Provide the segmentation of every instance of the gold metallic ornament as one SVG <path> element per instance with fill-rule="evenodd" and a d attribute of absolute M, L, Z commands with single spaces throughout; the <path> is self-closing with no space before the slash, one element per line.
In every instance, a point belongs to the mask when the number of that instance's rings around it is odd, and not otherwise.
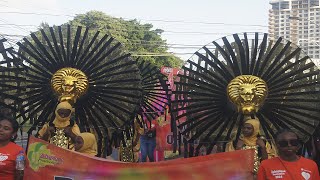
<path fill-rule="evenodd" d="M 258 155 L 258 146 L 245 146 L 242 148 L 243 150 L 254 149 L 254 157 L 253 172 L 255 174 L 257 174 L 260 164 L 260 157 Z"/>
<path fill-rule="evenodd" d="M 267 95 L 268 90 L 266 82 L 260 78 L 256 76 L 250 75 L 240 75 L 235 78 L 228 84 L 227 88 L 227 92 L 230 99 L 237 107 L 238 111 L 243 113 L 244 114 L 251 114 L 257 112 L 263 103 Z"/>
<path fill-rule="evenodd" d="M 69 143 L 69 138 L 67 137 L 66 136 L 64 132 L 64 128 L 56 128 L 55 134 L 50 140 L 52 143 L 53 144 L 59 147 L 66 149 L 68 149 Z"/>
<path fill-rule="evenodd" d="M 54 74 L 51 80 L 51 84 L 53 89 L 59 96 L 59 100 L 60 102 L 64 101 L 68 101 L 73 104 L 74 104 L 79 97 L 86 93 L 86 92 L 88 88 L 88 79 L 86 75 L 81 71 L 77 69 L 73 68 L 63 68 L 54 73 Z"/>
<path fill-rule="evenodd" d="M 121 142 L 120 149 L 120 161 L 127 162 L 137 162 L 137 158 L 136 160 L 135 158 L 132 146 L 131 140 L 126 140 L 126 144 L 127 148 L 126 146 L 125 148 Z"/>

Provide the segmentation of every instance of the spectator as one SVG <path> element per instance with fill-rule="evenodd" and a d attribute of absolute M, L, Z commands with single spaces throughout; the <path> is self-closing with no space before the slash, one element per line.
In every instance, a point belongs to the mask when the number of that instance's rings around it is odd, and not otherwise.
<path fill-rule="evenodd" d="M 22 147 L 14 143 L 14 142 L 17 137 L 17 132 L 19 128 L 19 125 L 17 121 L 13 119 L 5 117 L 1 116 L 3 117 L 0 117 L 0 179 L 3 180 L 14 180 L 12 179 L 18 180 L 23 179 L 23 171 L 19 170 L 21 171 L 16 170 L 15 165 L 17 155 L 22 151 L 24 151 Z"/>
<path fill-rule="evenodd" d="M 297 155 L 297 152 L 301 144 L 297 134 L 290 130 L 282 130 L 277 133 L 276 138 L 276 144 L 278 149 L 279 157 L 274 158 L 262 161 L 261 165 L 258 172 L 258 180 L 283 179 L 289 179 L 293 180 L 297 179 L 312 180 L 320 180 L 317 164 L 313 161 Z"/>
<path fill-rule="evenodd" d="M 150 162 L 154 162 L 154 152 L 156 145 L 156 129 L 155 124 L 154 124 L 150 122 L 152 124 L 148 127 L 146 124 L 144 131 L 144 132 L 140 137 L 140 146 L 142 159 L 141 160 L 142 162 L 146 162 L 148 157 Z"/>

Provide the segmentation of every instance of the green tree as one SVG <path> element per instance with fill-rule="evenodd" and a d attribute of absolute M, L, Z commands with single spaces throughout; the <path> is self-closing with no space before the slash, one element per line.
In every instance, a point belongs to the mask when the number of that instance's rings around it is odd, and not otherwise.
<path fill-rule="evenodd" d="M 134 55 L 140 54 L 151 55 L 149 56 L 141 56 L 140 59 L 148 61 L 153 64 L 159 67 L 164 66 L 174 67 L 178 67 L 182 66 L 183 62 L 181 59 L 175 56 L 152 56 L 152 54 L 168 54 L 167 52 L 168 48 L 165 40 L 161 39 L 161 34 L 164 30 L 158 29 L 152 30 L 153 26 L 152 24 L 142 24 L 135 19 L 133 20 L 125 20 L 121 18 L 116 18 L 109 16 L 102 12 L 96 11 L 90 11 L 85 14 L 78 14 L 75 18 L 67 23 L 74 27 L 79 26 L 84 26 L 89 28 L 95 31 L 99 30 L 103 34 L 109 34 L 115 38 L 120 42 L 124 44 L 125 48 Z M 47 26 L 44 22 L 41 26 L 45 27 Z"/>

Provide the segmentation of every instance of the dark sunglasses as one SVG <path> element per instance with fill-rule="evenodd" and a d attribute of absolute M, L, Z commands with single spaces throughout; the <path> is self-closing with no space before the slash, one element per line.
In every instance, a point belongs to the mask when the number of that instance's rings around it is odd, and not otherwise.
<path fill-rule="evenodd" d="M 294 140 L 285 141 L 287 140 L 278 141 L 278 145 L 281 147 L 288 147 L 290 142 L 291 147 L 292 146 L 298 146 L 300 143 L 298 139 L 292 139 Z"/>

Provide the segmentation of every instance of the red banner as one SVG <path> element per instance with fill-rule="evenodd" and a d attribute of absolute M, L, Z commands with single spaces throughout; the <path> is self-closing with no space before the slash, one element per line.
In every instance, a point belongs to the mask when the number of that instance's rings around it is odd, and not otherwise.
<path fill-rule="evenodd" d="M 253 179 L 252 169 L 253 169 L 253 150 L 244 150 L 232 152 L 215 154 L 211 155 L 184 159 L 178 159 L 167 161 L 148 163 L 125 163 L 87 156 L 79 153 L 60 148 L 33 137 L 29 140 L 28 156 L 28 161 L 24 176 L 26 180 L 61 180 L 65 179 L 84 180 L 93 180 L 111 179 L 120 180 L 124 179 L 153 180 L 162 179 L 160 180 L 200 179 L 206 180 L 209 179 L 221 180 L 230 179 L 244 179 L 248 180 Z"/>
<path fill-rule="evenodd" d="M 181 68 L 176 68 L 166 67 L 165 66 L 161 67 L 161 70 L 160 70 L 162 74 L 169 76 L 167 75 L 171 74 L 174 76 L 175 76 L 179 73 L 180 69 Z"/>
<path fill-rule="evenodd" d="M 171 126 L 170 124 L 171 120 L 170 113 L 166 112 L 169 110 L 167 109 L 165 114 L 160 116 L 157 120 L 158 124 L 156 127 L 156 133 L 157 131 L 156 138 L 156 149 L 161 151 L 168 150 L 172 150 L 173 138 L 173 136 L 171 130 Z M 165 117 L 166 115 L 166 119 Z"/>

